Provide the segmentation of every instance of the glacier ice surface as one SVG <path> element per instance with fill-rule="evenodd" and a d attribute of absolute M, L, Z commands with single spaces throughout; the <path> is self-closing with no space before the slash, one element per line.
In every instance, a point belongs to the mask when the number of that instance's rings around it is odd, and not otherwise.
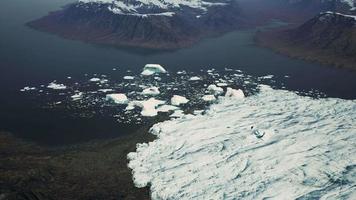
<path fill-rule="evenodd" d="M 244 98 L 219 98 L 219 103 L 213 105 L 202 115 L 178 118 L 156 124 L 151 128 L 150 132 L 158 137 L 154 142 L 138 144 L 136 151 L 128 154 L 129 166 L 132 170 L 134 183 L 138 187 L 150 186 L 152 199 L 262 199 L 266 198 L 279 199 L 351 199 L 355 197 L 356 173 L 356 101 L 331 98 L 317 99 L 301 96 L 289 91 L 272 89 L 268 86 L 260 85 L 260 93 Z M 257 138 L 251 131 L 251 125 L 264 132 L 263 138 Z"/>

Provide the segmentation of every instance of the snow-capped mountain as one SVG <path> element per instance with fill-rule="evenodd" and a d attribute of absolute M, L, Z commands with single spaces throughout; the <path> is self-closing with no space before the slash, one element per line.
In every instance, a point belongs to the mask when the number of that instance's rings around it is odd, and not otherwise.
<path fill-rule="evenodd" d="M 241 15 L 238 4 L 233 0 L 222 0 L 216 1 L 204 0 L 79 0 L 78 2 L 69 5 L 59 11 L 53 12 L 42 18 L 29 23 L 30 26 L 40 30 L 54 33 L 67 38 L 102 44 L 132 46 L 138 46 L 152 48 L 164 48 L 173 49 L 188 46 L 204 37 L 218 34 L 241 27 Z"/>
<path fill-rule="evenodd" d="M 226 6 L 230 0 L 207 1 L 199 0 L 79 0 L 79 6 L 84 6 L 87 4 L 102 4 L 107 6 L 107 9 L 111 11 L 116 14 L 122 14 L 142 16 L 157 15 L 161 15 L 170 16 L 174 15 L 176 11 L 186 8 L 192 8 L 190 9 L 200 10 L 202 14 L 207 11 L 210 7 L 219 6 Z"/>

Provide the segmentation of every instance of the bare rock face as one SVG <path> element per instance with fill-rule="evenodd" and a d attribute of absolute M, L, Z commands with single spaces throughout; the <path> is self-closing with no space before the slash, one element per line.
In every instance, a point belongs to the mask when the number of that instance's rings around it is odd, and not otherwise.
<path fill-rule="evenodd" d="M 43 18 L 30 22 L 28 25 L 36 29 L 57 34 L 66 38 L 101 44 L 107 44 L 117 46 L 138 46 L 152 48 L 174 49 L 191 45 L 202 37 L 221 33 L 238 28 L 241 24 L 241 15 L 236 2 L 232 0 L 223 0 L 219 2 L 207 2 L 199 0 L 187 0 L 177 1 L 183 3 L 172 4 L 176 1 L 167 0 L 157 4 L 139 0 L 120 1 L 116 0 L 112 1 L 101 0 L 101 1 L 82 0 L 76 3 L 68 5 L 59 11 L 53 12 Z"/>

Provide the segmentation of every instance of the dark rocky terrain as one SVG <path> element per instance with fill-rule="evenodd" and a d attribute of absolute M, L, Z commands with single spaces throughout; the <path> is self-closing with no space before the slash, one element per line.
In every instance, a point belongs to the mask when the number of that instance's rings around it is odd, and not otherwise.
<path fill-rule="evenodd" d="M 0 133 L 0 199 L 20 200 L 61 199 L 73 200 L 82 199 L 101 199 L 105 200 L 112 199 L 149 199 L 149 188 L 143 188 L 139 189 L 134 186 L 132 181 L 131 172 L 127 167 L 127 153 L 135 151 L 136 143 L 146 142 L 154 139 L 152 135 L 147 133 L 147 126 L 129 136 L 119 138 L 105 141 L 94 141 L 89 143 L 57 149 L 51 149 L 39 146 L 30 142 L 19 140 L 10 134 L 4 133 Z"/>
<path fill-rule="evenodd" d="M 258 43 L 263 46 L 269 47 L 281 53 L 286 54 L 292 57 L 300 58 L 305 60 L 314 61 L 324 64 L 356 69 L 356 19 L 352 17 L 329 12 L 327 13 L 323 13 L 316 16 L 300 26 L 285 30 L 273 30 L 258 34 L 256 38 Z"/>
<path fill-rule="evenodd" d="M 50 13 L 46 16 L 37 20 L 28 23 L 29 26 L 39 30 L 56 34 L 69 39 L 80 40 L 93 43 L 117 46 L 136 46 L 159 49 L 174 49 L 188 46 L 204 37 L 220 34 L 237 28 L 241 26 L 242 20 L 238 5 L 235 1 L 227 1 L 227 5 L 215 6 L 211 6 L 206 10 L 198 9 L 182 6 L 179 8 L 172 8 L 168 10 L 163 10 L 159 8 L 154 9 L 150 8 L 145 9 L 143 8 L 136 12 L 122 13 L 113 12 L 108 4 L 96 3 L 84 3 L 80 2 L 68 5 L 61 10 Z"/>

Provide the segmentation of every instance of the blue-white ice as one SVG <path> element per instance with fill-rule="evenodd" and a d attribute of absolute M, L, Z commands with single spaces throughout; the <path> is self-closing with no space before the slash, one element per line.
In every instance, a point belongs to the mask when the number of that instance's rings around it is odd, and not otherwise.
<path fill-rule="evenodd" d="M 137 187 L 142 187 L 150 185 L 152 199 L 262 199 L 266 198 L 277 199 L 356 199 L 356 101 L 331 98 L 317 99 L 301 96 L 289 91 L 271 89 L 267 86 L 261 86 L 261 90 L 258 94 L 243 98 L 225 99 L 214 105 L 203 115 L 184 117 L 156 124 L 150 131 L 159 138 L 150 143 L 137 145 L 137 151 L 129 154 L 129 167 L 133 169 L 133 178 Z M 262 138 L 257 138 L 250 126 L 264 134 Z"/>

